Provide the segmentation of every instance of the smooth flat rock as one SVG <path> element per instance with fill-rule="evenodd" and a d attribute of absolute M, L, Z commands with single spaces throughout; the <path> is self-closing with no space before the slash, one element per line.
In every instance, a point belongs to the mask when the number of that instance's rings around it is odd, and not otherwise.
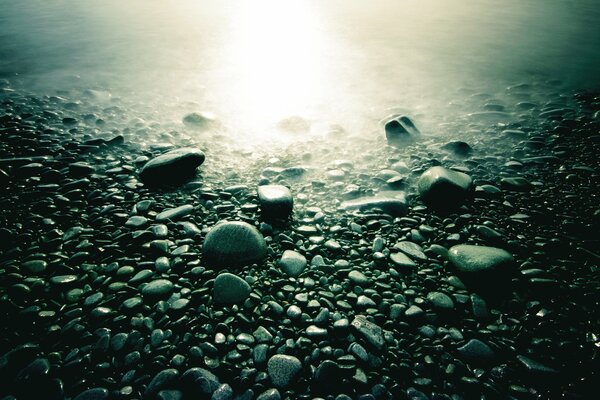
<path fill-rule="evenodd" d="M 165 210 L 159 213 L 155 218 L 156 222 L 163 222 L 169 220 L 175 220 L 190 214 L 194 209 L 193 205 L 187 204 L 181 206 Z"/>
<path fill-rule="evenodd" d="M 282 185 L 263 185 L 258 187 L 257 192 L 262 214 L 266 216 L 284 218 L 290 215 L 293 209 L 293 198 L 289 189 Z"/>
<path fill-rule="evenodd" d="M 396 252 L 398 253 L 391 253 L 390 255 L 390 259 L 393 263 L 395 266 L 403 268 L 410 268 L 408 269 L 416 268 L 417 264 L 410 258 L 408 256 L 401 252 Z"/>
<path fill-rule="evenodd" d="M 169 151 L 150 160 L 141 169 L 139 174 L 141 181 L 148 185 L 159 186 L 167 186 L 183 182 L 194 176 L 197 167 L 201 165 L 205 160 L 205 156 L 203 152 L 196 148 L 182 148 Z"/>
<path fill-rule="evenodd" d="M 340 207 L 344 210 L 349 211 L 356 210 L 365 211 L 375 209 L 379 209 L 388 214 L 394 216 L 403 216 L 406 214 L 408 207 L 407 201 L 402 192 L 396 192 L 392 195 L 388 195 L 384 191 L 384 193 L 376 196 L 366 197 L 356 199 L 342 202 Z"/>
<path fill-rule="evenodd" d="M 253 226 L 244 222 L 234 221 L 236 222 L 225 222 L 215 225 L 206 236 L 203 246 L 203 258 L 209 265 L 220 267 L 224 266 L 233 267 L 248 265 L 261 260 L 266 256 L 267 250 L 267 245 L 261 233 Z"/>
<path fill-rule="evenodd" d="M 298 358 L 292 356 L 280 354 L 276 354 L 270 358 L 267 364 L 267 372 L 274 386 L 278 388 L 284 388 L 293 384 L 300 374 L 302 370 L 302 364 Z"/>
<path fill-rule="evenodd" d="M 492 247 L 461 244 L 450 248 L 448 254 L 448 258 L 461 278 L 466 281 L 467 285 L 486 286 L 501 285 L 514 274 L 514 259 L 512 255 L 503 249 Z"/>
<path fill-rule="evenodd" d="M 216 303 L 225 304 L 231 304 L 243 302 L 250 294 L 251 288 L 249 284 L 243 279 L 231 273 L 221 273 L 215 279 L 213 291 L 213 297 Z"/>
<path fill-rule="evenodd" d="M 156 297 L 169 295 L 173 289 L 174 285 L 171 281 L 164 279 L 158 279 L 148 283 L 142 290 L 142 294 L 145 296 L 156 296 Z"/>
<path fill-rule="evenodd" d="M 354 319 L 351 324 L 355 331 L 369 344 L 379 350 L 385 346 L 385 342 L 382 328 L 375 324 L 369 321 L 366 317 L 361 315 L 357 315 Z"/>
<path fill-rule="evenodd" d="M 304 270 L 307 264 L 306 258 L 301 254 L 297 252 L 290 250 L 285 250 L 281 258 L 278 263 L 281 269 L 287 274 L 293 277 L 299 276 Z"/>
<path fill-rule="evenodd" d="M 464 173 L 447 169 L 443 167 L 437 166 L 429 169 L 422 174 L 417 183 L 418 191 L 421 198 L 425 203 L 436 208 L 445 209 L 451 209 L 463 203 L 469 196 L 472 190 L 473 181 L 471 177 Z"/>

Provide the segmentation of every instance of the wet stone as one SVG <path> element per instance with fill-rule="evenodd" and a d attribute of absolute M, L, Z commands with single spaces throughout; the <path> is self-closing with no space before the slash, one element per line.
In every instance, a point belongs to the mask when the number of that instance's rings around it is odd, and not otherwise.
<path fill-rule="evenodd" d="M 377 349 L 381 350 L 385 346 L 385 342 L 383 334 L 383 330 L 377 325 L 369 321 L 366 317 L 361 315 L 357 315 L 354 319 L 351 324 L 357 333 L 369 344 Z"/>
<path fill-rule="evenodd" d="M 404 216 L 408 209 L 408 204 L 402 192 L 393 192 L 393 194 L 388 195 L 388 193 L 384 192 L 376 196 L 360 198 L 343 202 L 340 206 L 343 210 L 350 211 L 356 210 L 367 211 L 377 209 L 382 210 L 383 212 L 393 216 Z"/>
<path fill-rule="evenodd" d="M 464 173 L 451 170 L 437 166 L 429 169 L 422 174 L 417 183 L 419 195 L 425 203 L 436 208 L 445 209 L 456 207 L 464 202 L 469 196 L 471 192 L 473 182 L 470 176 Z"/>
<path fill-rule="evenodd" d="M 451 298 L 447 295 L 443 293 L 439 292 L 430 292 L 427 296 L 427 298 L 434 308 L 440 310 L 452 310 L 454 307 L 454 303 Z"/>
<path fill-rule="evenodd" d="M 458 348 L 458 352 L 463 359 L 476 365 L 484 365 L 489 364 L 494 362 L 496 358 L 495 352 L 485 343 L 477 339 L 471 339 L 464 345 Z"/>
<path fill-rule="evenodd" d="M 165 210 L 159 213 L 155 218 L 156 222 L 164 222 L 170 220 L 176 220 L 189 214 L 193 212 L 194 208 L 191 204 L 187 204 L 174 208 Z"/>
<path fill-rule="evenodd" d="M 278 263 L 283 272 L 284 272 L 290 276 L 295 277 L 299 276 L 304 270 L 307 264 L 306 258 L 301 254 L 297 252 L 290 250 L 285 250 L 281 258 Z"/>
<path fill-rule="evenodd" d="M 32 260 L 24 262 L 21 265 L 23 269 L 32 274 L 37 274 L 43 272 L 47 267 L 47 262 L 43 260 Z"/>
<path fill-rule="evenodd" d="M 244 222 L 223 222 L 213 227 L 206 236 L 203 246 L 203 257 L 210 265 L 228 267 L 235 267 L 250 264 L 261 260 L 266 256 L 267 248 L 266 243 L 261 233 L 253 226 Z"/>
<path fill-rule="evenodd" d="M 302 364 L 298 358 L 289 355 L 277 354 L 270 358 L 267 364 L 267 372 L 274 386 L 281 388 L 289 387 L 293 384 L 300 374 L 302 370 Z"/>
<path fill-rule="evenodd" d="M 280 218 L 284 218 L 290 215 L 293 209 L 293 198 L 291 192 L 287 187 L 280 185 L 263 185 L 258 187 L 258 197 L 262 213 L 266 216 Z"/>
<path fill-rule="evenodd" d="M 175 183 L 179 183 L 191 178 L 195 174 L 196 168 L 204 162 L 205 156 L 201 150 L 194 148 L 180 148 L 163 154 L 156 157 L 147 162 L 142 168 L 139 173 L 141 180 L 148 185 L 155 185 L 168 186 Z"/>
<path fill-rule="evenodd" d="M 231 273 L 221 273 L 216 278 L 214 283 L 213 296 L 216 303 L 229 304 L 242 302 L 250 295 L 251 289 L 249 284 L 241 278 Z"/>
<path fill-rule="evenodd" d="M 173 283 L 171 281 L 164 279 L 157 279 L 145 285 L 142 291 L 143 296 L 159 297 L 163 297 L 171 293 L 174 287 Z"/>
<path fill-rule="evenodd" d="M 449 249 L 448 258 L 455 268 L 460 277 L 465 280 L 476 286 L 489 286 L 506 284 L 506 280 L 510 278 L 514 272 L 514 259 L 511 254 L 504 250 L 495 247 L 468 245 L 456 245 Z"/>

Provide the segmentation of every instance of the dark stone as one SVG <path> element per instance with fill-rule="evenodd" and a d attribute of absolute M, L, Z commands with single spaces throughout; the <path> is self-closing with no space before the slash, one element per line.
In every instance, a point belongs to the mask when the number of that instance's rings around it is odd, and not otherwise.
<path fill-rule="evenodd" d="M 202 251 L 204 260 L 210 265 L 220 267 L 236 267 L 251 264 L 261 260 L 266 256 L 267 250 L 266 243 L 261 233 L 253 226 L 244 222 L 224 222 L 218 224 L 212 228 L 205 238 Z"/>
<path fill-rule="evenodd" d="M 147 162 L 142 168 L 139 174 L 140 178 L 145 184 L 153 186 L 167 186 L 183 182 L 194 176 L 197 167 L 201 165 L 205 159 L 205 155 L 201 150 L 194 148 L 180 148 L 163 154 L 156 157 Z"/>

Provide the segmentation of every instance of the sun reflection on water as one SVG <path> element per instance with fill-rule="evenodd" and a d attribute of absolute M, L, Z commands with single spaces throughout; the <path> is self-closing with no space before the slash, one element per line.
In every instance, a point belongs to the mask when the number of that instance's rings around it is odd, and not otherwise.
<path fill-rule="evenodd" d="M 258 0 L 260 1 L 247 1 L 232 10 L 230 42 L 227 44 L 223 85 L 230 86 L 223 91 L 236 98 L 230 101 L 241 109 L 236 110 L 236 117 L 243 126 L 260 126 L 267 123 L 273 126 L 278 120 L 294 115 L 308 116 L 316 105 L 310 102 L 319 98 L 324 86 L 324 69 L 326 65 L 325 42 L 317 16 L 311 8 L 310 3 L 299 1 Z"/>

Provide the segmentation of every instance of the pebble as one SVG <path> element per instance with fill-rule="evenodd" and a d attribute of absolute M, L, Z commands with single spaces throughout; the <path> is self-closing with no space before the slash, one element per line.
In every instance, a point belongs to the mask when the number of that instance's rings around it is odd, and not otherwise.
<path fill-rule="evenodd" d="M 383 334 L 383 330 L 377 325 L 369 321 L 366 317 L 361 315 L 357 315 L 352 322 L 351 325 L 360 336 L 370 345 L 380 350 L 385 346 L 385 342 Z"/>
<path fill-rule="evenodd" d="M 204 162 L 205 156 L 203 152 L 196 148 L 179 148 L 181 149 L 172 150 L 156 157 L 147 162 L 141 169 L 139 173 L 140 178 L 145 184 L 161 186 L 170 185 L 184 181 L 193 177 L 197 168 Z"/>
<path fill-rule="evenodd" d="M 488 365 L 494 362 L 496 358 L 496 354 L 488 345 L 481 341 L 477 339 L 470 339 L 466 344 L 462 346 L 457 349 L 461 357 L 467 361 L 476 365 Z"/>
<path fill-rule="evenodd" d="M 216 278 L 214 283 L 213 296 L 216 303 L 225 304 L 230 304 L 243 302 L 251 294 L 251 287 L 245 280 L 231 273 L 221 273 Z"/>
<path fill-rule="evenodd" d="M 304 270 L 307 264 L 306 258 L 301 254 L 292 250 L 285 250 L 281 258 L 278 263 L 283 272 L 290 276 L 294 277 L 298 277 Z"/>
<path fill-rule="evenodd" d="M 296 380 L 299 376 L 302 370 L 302 364 L 299 359 L 293 356 L 281 354 L 276 354 L 270 358 L 267 364 L 267 371 L 273 385 L 278 388 L 285 388 L 290 386 L 295 383 Z"/>
<path fill-rule="evenodd" d="M 171 220 L 176 220 L 189 214 L 193 212 L 194 208 L 191 204 L 187 204 L 174 208 L 165 210 L 156 215 L 155 220 L 157 222 L 163 222 Z"/>
<path fill-rule="evenodd" d="M 342 202 L 340 206 L 343 210 L 350 211 L 354 210 L 367 211 L 377 209 L 382 210 L 383 212 L 393 216 L 401 216 L 405 215 L 408 209 L 408 204 L 402 192 L 393 192 L 393 196 L 388 196 L 385 192 L 377 196 L 360 198 L 358 199 Z"/>
<path fill-rule="evenodd" d="M 145 296 L 158 297 L 163 297 L 171 293 L 175 285 L 170 281 L 166 279 L 157 279 L 145 285 L 142 290 L 142 294 Z"/>
<path fill-rule="evenodd" d="M 504 250 L 499 248 L 485 246 L 465 245 L 457 245 L 450 248 L 448 254 L 448 258 L 455 268 L 461 279 L 469 281 L 473 285 L 479 286 L 502 285 L 506 284 L 506 279 L 510 278 L 514 272 L 514 259 L 511 254 Z"/>
<path fill-rule="evenodd" d="M 439 209 L 446 209 L 455 207 L 463 203 L 469 196 L 472 190 L 472 186 L 473 182 L 471 177 L 465 173 L 454 171 L 438 166 L 429 169 L 422 174 L 417 183 L 418 191 L 421 198 L 426 204 Z"/>
<path fill-rule="evenodd" d="M 269 217 L 284 218 L 288 217 L 293 212 L 293 198 L 291 192 L 287 187 L 280 185 L 262 185 L 257 188 L 259 202 L 262 214 Z"/>
<path fill-rule="evenodd" d="M 266 256 L 267 250 L 267 245 L 261 233 L 253 226 L 245 222 L 239 222 L 222 222 L 213 227 L 206 236 L 203 245 L 203 259 L 207 261 L 210 265 L 220 267 L 237 267 L 254 263 L 261 260 Z"/>

